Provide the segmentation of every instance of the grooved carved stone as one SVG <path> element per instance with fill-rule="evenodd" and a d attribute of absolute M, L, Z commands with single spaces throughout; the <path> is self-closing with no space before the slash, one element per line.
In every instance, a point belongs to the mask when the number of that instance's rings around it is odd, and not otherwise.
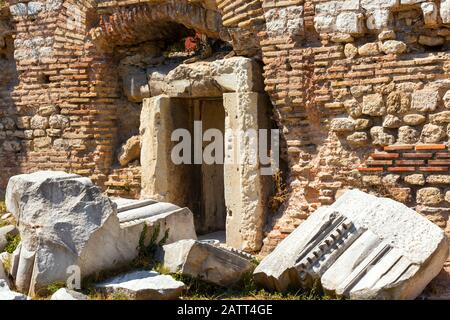
<path fill-rule="evenodd" d="M 358 190 L 353 190 L 346 193 L 330 207 L 318 209 L 315 213 L 280 244 L 273 253 L 266 257 L 256 269 L 254 273 L 255 280 L 266 287 L 282 291 L 293 285 L 311 289 L 319 280 L 325 291 L 332 295 L 355 299 L 415 299 L 425 287 L 441 270 L 448 256 L 448 240 L 442 230 L 412 210 L 402 204 L 389 199 L 381 198 L 366 194 Z"/>

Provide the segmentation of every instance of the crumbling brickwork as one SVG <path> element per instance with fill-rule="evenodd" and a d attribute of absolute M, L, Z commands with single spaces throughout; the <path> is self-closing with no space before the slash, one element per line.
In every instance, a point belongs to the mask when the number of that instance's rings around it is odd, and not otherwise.
<path fill-rule="evenodd" d="M 448 218 L 450 210 L 448 149 L 450 114 L 450 84 L 449 79 L 450 0 L 345 0 L 337 1 L 313 0 L 207 0 L 126 1 L 93 1 L 71 0 L 19 1 L 11 0 L 0 10 L 0 164 L 0 190 L 6 186 L 7 179 L 15 173 L 48 169 L 69 171 L 88 176 L 114 194 L 138 196 L 139 167 L 118 169 L 116 150 L 130 137 L 137 134 L 136 120 L 140 105 L 131 99 L 137 93 L 124 90 L 125 79 L 118 66 L 132 65 L 139 69 L 141 59 L 160 56 L 164 41 L 186 35 L 192 30 L 231 43 L 236 54 L 255 58 L 264 65 L 265 90 L 273 105 L 275 119 L 282 133 L 282 157 L 288 166 L 287 181 L 289 196 L 277 214 L 268 220 L 263 252 L 269 252 L 319 206 L 331 204 L 344 190 L 355 187 L 394 198 L 413 207 L 449 231 Z"/>

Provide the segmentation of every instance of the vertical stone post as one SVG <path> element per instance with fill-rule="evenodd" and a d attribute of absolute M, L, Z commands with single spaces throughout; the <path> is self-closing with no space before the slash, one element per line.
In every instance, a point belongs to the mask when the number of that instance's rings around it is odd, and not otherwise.
<path fill-rule="evenodd" d="M 226 130 L 233 130 L 233 135 L 226 135 L 225 148 L 226 161 L 224 167 L 225 198 L 227 209 L 227 245 L 247 251 L 257 251 L 261 248 L 267 208 L 267 200 L 270 193 L 270 176 L 261 176 L 261 166 L 258 156 L 258 130 L 268 128 L 268 118 L 265 113 L 268 107 L 266 97 L 260 93 L 250 92 L 243 93 L 227 93 L 223 95 L 226 115 L 225 124 Z M 257 136 L 244 135 L 249 129 L 253 129 Z M 229 159 L 233 159 L 233 163 L 229 163 Z"/>
<path fill-rule="evenodd" d="M 174 109 L 170 98 L 166 96 L 158 96 L 147 99 L 144 99 L 141 115 L 141 124 L 140 128 L 141 142 L 141 157 L 142 173 L 141 184 L 142 186 L 141 197 L 183 205 L 185 199 L 184 190 L 179 187 L 185 185 L 185 173 L 182 166 L 178 166 L 174 164 L 171 158 L 171 154 L 174 144 L 171 140 L 172 131 L 179 128 L 176 120 L 183 117 L 183 109 L 178 108 Z M 173 116 L 177 112 L 177 117 Z"/>

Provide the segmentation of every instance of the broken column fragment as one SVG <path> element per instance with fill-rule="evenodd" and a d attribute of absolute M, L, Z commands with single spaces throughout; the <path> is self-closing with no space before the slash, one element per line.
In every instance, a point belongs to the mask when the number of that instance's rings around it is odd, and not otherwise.
<path fill-rule="evenodd" d="M 130 262 L 138 255 L 139 239 L 146 224 L 149 230 L 147 234 L 149 241 L 158 226 L 160 239 L 168 233 L 168 243 L 182 239 L 196 238 L 192 212 L 170 204 L 159 203 L 149 200 L 112 200 L 102 194 L 100 189 L 87 178 L 62 172 L 37 172 L 37 173 L 15 176 L 10 179 L 6 195 L 6 205 L 16 218 L 22 242 L 13 254 L 11 272 L 18 290 L 31 295 L 36 294 L 53 282 L 65 282 L 78 269 L 82 278 L 99 271 L 114 269 Z"/>
<path fill-rule="evenodd" d="M 228 286 L 237 282 L 247 273 L 251 272 L 254 266 L 248 255 L 242 254 L 202 241 L 190 240 L 182 240 L 177 242 L 163 246 L 158 255 L 158 259 L 169 272 L 174 273 L 179 272 L 202 280 L 211 283 L 222 286 Z"/>
<path fill-rule="evenodd" d="M 292 286 L 310 288 L 319 280 L 325 291 L 333 295 L 354 299 L 415 299 L 426 286 L 441 270 L 448 256 L 449 250 L 448 240 L 441 229 L 411 209 L 393 200 L 371 196 L 356 189 L 346 193 L 331 206 L 319 209 L 289 236 L 269 255 L 261 263 L 254 272 L 255 281 L 268 288 L 283 291 Z"/>

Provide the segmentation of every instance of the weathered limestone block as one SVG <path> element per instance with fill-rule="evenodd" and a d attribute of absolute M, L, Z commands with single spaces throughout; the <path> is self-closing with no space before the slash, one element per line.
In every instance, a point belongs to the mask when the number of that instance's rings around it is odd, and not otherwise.
<path fill-rule="evenodd" d="M 425 179 L 424 175 L 420 174 L 413 174 L 404 177 L 404 181 L 409 184 L 413 185 L 417 185 L 422 186 L 425 184 Z"/>
<path fill-rule="evenodd" d="M 362 107 L 358 102 L 356 99 L 349 99 L 351 100 L 347 100 L 344 102 L 344 106 L 347 112 L 351 117 L 356 119 L 362 115 Z"/>
<path fill-rule="evenodd" d="M 30 1 L 29 3 L 28 1 L 27 7 L 28 11 L 27 11 L 30 16 L 36 15 L 42 11 L 44 7 L 44 4 L 40 2 L 36 1 Z"/>
<path fill-rule="evenodd" d="M 313 214 L 290 235 L 268 256 L 259 264 L 254 273 L 255 280 L 266 287 L 282 291 L 290 285 L 311 288 L 315 281 L 320 281 L 327 293 L 354 299 L 415 299 L 431 280 L 439 273 L 448 256 L 448 241 L 443 231 L 428 220 L 402 204 L 389 199 L 372 196 L 356 190 L 346 192 L 329 208 L 320 208 Z"/>
<path fill-rule="evenodd" d="M 398 129 L 398 138 L 397 142 L 399 143 L 410 144 L 414 144 L 418 142 L 420 137 L 420 132 L 417 130 L 411 127 L 407 126 L 403 126 Z"/>
<path fill-rule="evenodd" d="M 125 144 L 121 146 L 118 156 L 118 160 L 121 166 L 125 166 L 129 163 L 140 158 L 141 150 L 141 146 L 140 137 L 138 136 L 134 136 L 127 140 Z"/>
<path fill-rule="evenodd" d="M 62 300 L 66 301 L 71 300 L 88 300 L 87 296 L 83 294 L 69 289 L 63 288 L 62 288 L 58 290 L 51 296 L 50 300 Z"/>
<path fill-rule="evenodd" d="M 440 15 L 443 23 L 446 24 L 450 23 L 450 0 L 441 0 L 440 3 Z"/>
<path fill-rule="evenodd" d="M 284 8 L 279 8 L 267 10 L 264 15 L 266 19 L 266 29 L 270 36 L 282 36 L 291 35 L 296 36 L 304 34 L 303 7 L 304 6 L 291 6 Z"/>
<path fill-rule="evenodd" d="M 164 95 L 171 97 L 221 97 L 223 92 L 259 92 L 263 91 L 262 68 L 251 59 L 240 57 L 233 57 L 228 59 L 216 60 L 212 62 L 207 62 L 203 61 L 198 63 L 175 65 L 170 65 L 164 68 L 159 67 L 151 68 L 147 70 L 149 81 L 149 85 L 151 96 Z"/>
<path fill-rule="evenodd" d="M 395 31 L 391 30 L 387 30 L 380 32 L 378 35 L 378 39 L 381 41 L 391 40 L 395 40 L 396 39 L 396 35 Z"/>
<path fill-rule="evenodd" d="M 336 30 L 336 21 L 335 17 L 326 15 L 317 15 L 317 13 L 314 17 L 314 26 L 317 32 L 322 33 L 328 33 L 335 32 Z"/>
<path fill-rule="evenodd" d="M 355 123 L 352 119 L 344 118 L 337 118 L 332 120 L 330 125 L 330 129 L 335 132 L 349 132 L 354 131 L 355 127 Z"/>
<path fill-rule="evenodd" d="M 65 281 L 71 274 L 71 268 L 79 268 L 80 276 L 84 277 L 99 271 L 118 267 L 129 262 L 137 256 L 139 239 L 145 225 L 149 227 L 149 240 L 157 222 L 162 224 L 160 238 L 169 230 L 169 241 L 182 239 L 186 233 L 195 235 L 192 213 L 186 209 L 179 208 L 171 211 L 158 212 L 152 209 L 152 203 L 136 201 L 116 204 L 102 194 L 100 189 L 92 184 L 90 179 L 75 175 L 61 172 L 38 172 L 31 174 L 15 176 L 10 179 L 6 193 L 6 205 L 17 220 L 22 241 L 20 246 L 13 255 L 12 272 L 18 290 L 34 295 L 51 283 Z M 123 218 L 123 223 L 119 217 L 119 213 Z M 181 216 L 181 220 L 177 220 L 176 216 Z"/>
<path fill-rule="evenodd" d="M 450 123 L 450 111 L 444 111 L 436 114 L 432 114 L 429 116 L 430 122 L 434 123 L 435 124 L 445 124 Z"/>
<path fill-rule="evenodd" d="M 438 22 L 439 11 L 437 6 L 436 3 L 432 2 L 423 2 L 422 4 L 421 2 L 421 7 L 423 14 L 424 18 L 424 22 L 427 27 L 433 27 L 437 26 Z"/>
<path fill-rule="evenodd" d="M 362 113 L 367 115 L 374 116 L 382 116 L 386 113 L 386 109 L 382 94 L 371 94 L 363 97 L 363 102 Z"/>
<path fill-rule="evenodd" d="M 406 115 L 403 117 L 403 121 L 408 125 L 415 126 L 423 124 L 426 120 L 426 117 L 422 115 L 418 114 L 408 114 L 410 115 Z"/>
<path fill-rule="evenodd" d="M 428 124 L 424 126 L 424 127 L 421 134 L 420 140 L 425 143 L 436 143 L 440 142 L 446 137 L 446 133 L 442 126 L 432 124 Z"/>
<path fill-rule="evenodd" d="M 379 52 L 379 47 L 377 43 L 367 43 L 358 48 L 358 51 L 359 55 L 364 56 L 370 56 L 377 55 L 381 52 Z"/>
<path fill-rule="evenodd" d="M 391 134 L 385 131 L 384 127 L 375 126 L 371 128 L 370 132 L 373 142 L 373 144 L 383 146 L 394 144 L 396 141 L 395 137 Z"/>
<path fill-rule="evenodd" d="M 427 177 L 426 182 L 430 184 L 450 184 L 450 176 L 446 175 L 431 175 Z"/>
<path fill-rule="evenodd" d="M 63 115 L 57 114 L 53 115 L 52 114 L 49 118 L 49 124 L 50 128 L 55 129 L 64 129 L 68 127 L 69 127 L 69 118 Z"/>
<path fill-rule="evenodd" d="M 402 203 L 406 203 L 410 201 L 411 199 L 411 188 L 390 188 L 389 190 L 389 194 L 390 198 L 397 201 Z"/>
<path fill-rule="evenodd" d="M 172 278 L 171 276 L 165 275 L 161 275 L 153 271 L 137 271 L 118 276 L 108 280 L 100 284 L 96 285 L 96 288 L 108 295 L 115 294 L 123 294 L 132 300 L 170 300 L 177 299 L 181 294 L 185 288 L 185 284 Z"/>
<path fill-rule="evenodd" d="M 392 40 L 388 40 L 383 43 L 380 50 L 386 54 L 400 54 L 404 53 L 407 49 L 407 48 L 406 44 L 400 41 Z"/>
<path fill-rule="evenodd" d="M 26 16 L 27 14 L 27 5 L 23 3 L 17 3 L 17 4 L 10 6 L 10 11 L 11 15 L 16 16 Z"/>
<path fill-rule="evenodd" d="M 354 34 L 361 34 L 364 32 L 363 15 L 359 13 L 353 12 L 342 12 L 337 16 L 336 21 L 336 25 L 337 31 L 345 33 Z"/>
<path fill-rule="evenodd" d="M 36 115 L 31 118 L 31 129 L 47 129 L 49 125 L 47 117 L 43 117 L 39 115 Z"/>
<path fill-rule="evenodd" d="M 225 158 L 233 160 L 224 164 L 225 186 L 225 199 L 228 211 L 226 224 L 228 246 L 250 252 L 256 252 L 261 248 L 264 235 L 263 230 L 267 214 L 268 202 L 272 184 L 271 175 L 271 168 L 264 164 L 259 157 L 255 159 L 253 146 L 259 143 L 258 138 L 248 143 L 235 136 L 225 142 Z M 237 133 L 252 129 L 257 130 L 271 128 L 265 115 L 269 107 L 269 103 L 264 95 L 252 92 L 250 93 L 227 93 L 223 95 L 226 115 L 225 120 L 225 127 L 232 129 Z"/>
<path fill-rule="evenodd" d="M 237 282 L 247 273 L 251 272 L 254 268 L 253 264 L 249 258 L 241 254 L 204 242 L 192 240 L 183 240 L 164 246 L 158 254 L 158 260 L 172 273 L 180 273 L 204 280 L 204 281 L 223 286 L 228 286 Z"/>
<path fill-rule="evenodd" d="M 429 188 L 423 188 L 417 191 L 417 201 L 419 204 L 430 205 L 436 205 L 440 204 L 443 200 L 443 197 L 441 192 L 439 188 L 431 187 L 427 187 Z"/>
<path fill-rule="evenodd" d="M 353 44 L 349 43 L 345 45 L 344 49 L 344 53 L 346 57 L 351 59 L 355 57 L 358 53 L 358 48 Z"/>
<path fill-rule="evenodd" d="M 347 137 L 347 140 L 351 145 L 356 146 L 362 146 L 367 145 L 368 141 L 369 143 L 369 138 L 367 133 L 365 132 L 355 132 Z"/>
<path fill-rule="evenodd" d="M 58 109 L 56 106 L 52 105 L 47 105 L 49 106 L 44 106 L 39 108 L 38 113 L 40 116 L 45 117 L 49 117 L 57 113 L 58 113 Z"/>
<path fill-rule="evenodd" d="M 382 126 L 386 128 L 398 128 L 402 125 L 402 121 L 396 116 L 389 114 L 387 115 L 386 115 L 383 121 L 383 125 Z"/>
<path fill-rule="evenodd" d="M 392 21 L 392 14 L 390 10 L 386 9 L 376 9 L 367 12 L 366 15 L 367 18 L 366 23 L 368 30 L 371 30 L 378 31 L 383 29 L 389 27 Z"/>

